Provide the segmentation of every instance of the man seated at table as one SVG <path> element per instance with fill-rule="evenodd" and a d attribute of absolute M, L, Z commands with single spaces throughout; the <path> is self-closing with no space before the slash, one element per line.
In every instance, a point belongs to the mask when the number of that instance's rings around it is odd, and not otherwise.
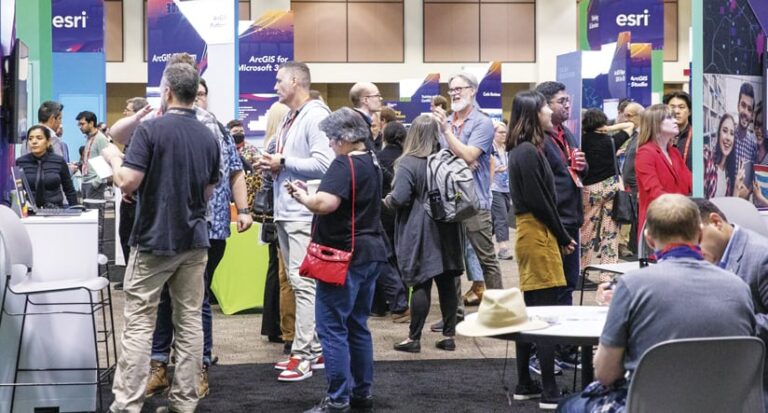
<path fill-rule="evenodd" d="M 645 239 L 656 252 L 659 264 L 627 273 L 621 277 L 616 286 L 594 361 L 596 382 L 592 383 L 581 393 L 567 399 L 560 404 L 558 412 L 623 411 L 628 387 L 624 374 L 633 372 L 645 351 L 663 341 L 687 338 L 733 336 L 752 336 L 755 328 L 755 319 L 749 287 L 737 276 L 705 261 L 698 245 L 702 235 L 699 212 L 695 203 L 686 197 L 678 194 L 665 194 L 651 203 L 647 213 Z"/>
<path fill-rule="evenodd" d="M 702 224 L 702 234 L 701 247 L 703 256 L 706 260 L 727 270 L 734 273 L 745 281 L 752 292 L 752 297 L 756 315 L 756 335 L 768 345 L 768 238 L 748 229 L 728 223 L 727 218 L 717 206 L 708 200 L 698 198 L 693 200 L 699 208 Z M 768 403 L 768 376 L 764 376 L 764 399 Z"/>

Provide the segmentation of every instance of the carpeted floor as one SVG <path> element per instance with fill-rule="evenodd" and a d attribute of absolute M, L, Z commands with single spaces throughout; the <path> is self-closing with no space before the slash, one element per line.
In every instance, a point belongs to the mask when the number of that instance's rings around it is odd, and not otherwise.
<path fill-rule="evenodd" d="M 501 379 L 504 359 L 475 359 L 471 360 L 421 360 L 376 362 L 374 383 L 375 412 L 539 412 L 537 401 L 512 401 L 508 403 Z M 323 397 L 326 384 L 324 373 L 320 371 L 312 378 L 300 383 L 279 383 L 271 364 L 214 365 L 210 371 L 211 394 L 199 404 L 198 412 L 301 412 L 312 407 Z M 143 412 L 154 412 L 157 407 L 166 405 L 167 401 L 164 396 L 156 396 L 146 401 Z M 515 361 L 510 359 L 507 364 L 506 376 L 511 395 L 516 380 Z M 557 379 L 561 388 L 572 387 L 572 374 L 568 372 Z"/>

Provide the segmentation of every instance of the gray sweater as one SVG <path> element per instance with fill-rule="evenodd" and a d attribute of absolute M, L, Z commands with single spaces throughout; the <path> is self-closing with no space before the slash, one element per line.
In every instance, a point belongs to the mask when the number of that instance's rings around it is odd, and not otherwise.
<path fill-rule="evenodd" d="M 274 221 L 298 221 L 311 222 L 313 215 L 307 208 L 300 204 L 290 196 L 284 186 L 284 182 L 298 180 L 304 181 L 322 178 L 335 156 L 329 145 L 329 141 L 326 135 L 319 128 L 319 123 L 331 113 L 329 109 L 322 101 L 310 100 L 300 110 L 285 136 L 282 132 L 282 126 L 275 135 L 277 139 L 284 139 L 277 147 L 283 147 L 282 155 L 285 159 L 285 165 L 279 172 L 274 182 Z M 285 120 L 290 116 L 295 116 L 292 110 L 283 119 L 280 124 L 285 126 Z"/>

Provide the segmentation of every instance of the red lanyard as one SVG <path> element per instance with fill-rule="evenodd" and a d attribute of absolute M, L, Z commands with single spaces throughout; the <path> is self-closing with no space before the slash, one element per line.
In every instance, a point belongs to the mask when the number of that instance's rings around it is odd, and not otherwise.
<path fill-rule="evenodd" d="M 280 131 L 278 137 L 277 146 L 278 144 L 277 152 L 282 154 L 286 144 L 288 131 L 289 131 L 294 121 L 298 115 L 300 110 L 300 108 L 298 112 L 297 110 L 294 114 L 289 114 Z"/>
<path fill-rule="evenodd" d="M 565 163 L 569 165 L 569 160 L 571 151 L 570 146 L 566 138 L 565 137 L 565 133 L 561 126 L 560 128 L 557 129 L 557 133 L 555 136 L 555 141 L 558 146 L 561 150 L 561 155 Z"/>
<path fill-rule="evenodd" d="M 82 169 L 82 174 L 83 176 L 87 175 L 88 171 L 88 161 L 90 157 L 91 148 L 94 140 L 95 140 L 95 134 L 93 137 L 89 137 L 88 143 L 87 144 L 86 149 L 84 152 L 83 162 Z"/>
<path fill-rule="evenodd" d="M 460 140 L 461 142 L 461 135 L 467 119 L 465 118 L 463 122 L 462 122 L 460 126 L 456 126 L 457 116 L 455 112 L 453 116 L 452 126 L 455 130 L 454 134 L 455 134 L 456 138 Z"/>

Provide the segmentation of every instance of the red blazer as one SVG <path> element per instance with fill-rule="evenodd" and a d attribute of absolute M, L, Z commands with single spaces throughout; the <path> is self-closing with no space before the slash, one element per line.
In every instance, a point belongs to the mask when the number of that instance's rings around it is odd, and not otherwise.
<path fill-rule="evenodd" d="M 638 198 L 639 207 L 638 228 L 642 230 L 645 220 L 647 208 L 653 200 L 666 193 L 676 193 L 690 196 L 692 189 L 692 176 L 678 150 L 670 144 L 667 149 L 672 163 L 668 162 L 661 149 L 655 142 L 649 142 L 638 148 L 635 161 L 635 166 L 638 189 Z M 642 238 L 640 230 L 638 234 Z"/>

